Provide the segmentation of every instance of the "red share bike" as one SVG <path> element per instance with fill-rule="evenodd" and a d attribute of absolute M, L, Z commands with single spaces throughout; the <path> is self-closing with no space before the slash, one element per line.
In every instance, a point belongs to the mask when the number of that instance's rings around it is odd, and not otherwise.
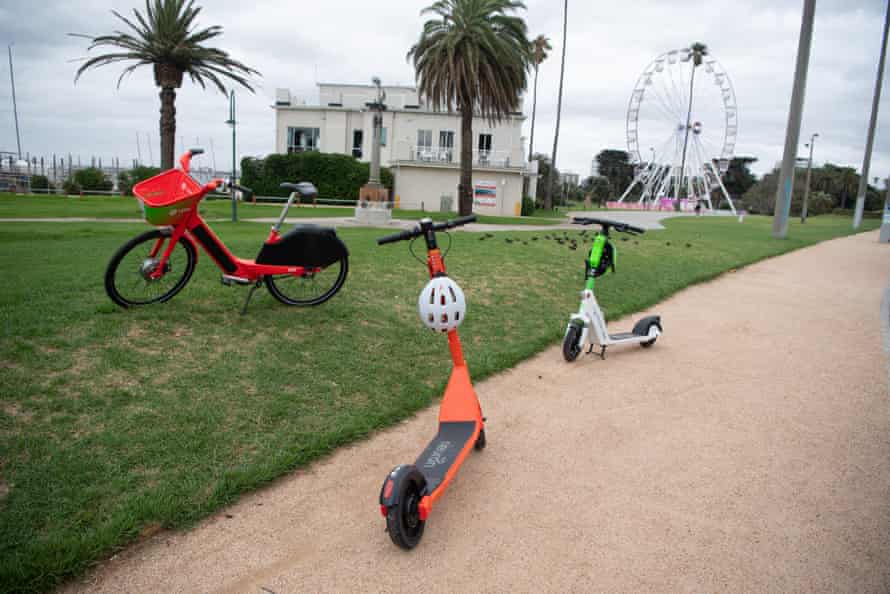
<path fill-rule="evenodd" d="M 473 388 L 457 331 L 458 327 L 465 317 L 466 307 L 464 295 L 460 287 L 446 275 L 444 257 L 436 244 L 436 231 L 442 231 L 472 222 L 477 218 L 472 215 L 435 225 L 430 218 L 422 219 L 415 229 L 377 239 L 379 245 L 423 236 L 428 250 L 427 266 L 431 279 L 421 293 L 418 304 L 421 319 L 425 325 L 435 331 L 447 333 L 449 347 L 454 366 L 440 406 L 438 433 L 414 463 L 395 467 L 386 478 L 380 492 L 380 511 L 386 519 L 387 529 L 393 542 L 404 549 L 412 549 L 418 544 L 423 534 L 426 521 L 435 503 L 442 495 L 472 449 L 481 450 L 486 446 L 485 427 L 480 404 Z"/>
<path fill-rule="evenodd" d="M 301 306 L 318 305 L 328 300 L 343 286 L 348 270 L 348 250 L 333 229 L 312 225 L 298 225 L 281 235 L 279 230 L 296 195 L 311 198 L 318 192 L 311 183 L 282 183 L 281 187 L 292 191 L 280 217 L 254 260 L 241 259 L 233 255 L 199 215 L 197 206 L 209 192 L 225 187 L 226 181 L 218 178 L 203 186 L 189 175 L 191 157 L 203 153 L 203 149 L 191 149 L 180 158 L 181 169 L 171 169 L 133 186 L 133 193 L 143 202 L 146 222 L 160 227 L 135 237 L 120 247 L 109 262 L 105 276 L 105 287 L 108 295 L 118 306 L 127 307 L 166 302 L 183 289 L 193 274 L 197 260 L 196 242 L 200 244 L 222 271 L 222 283 L 226 285 L 252 285 L 241 313 L 246 310 L 254 291 L 264 283 L 275 298 L 286 305 Z M 248 188 L 233 183 L 229 186 L 248 195 L 254 193 Z"/>

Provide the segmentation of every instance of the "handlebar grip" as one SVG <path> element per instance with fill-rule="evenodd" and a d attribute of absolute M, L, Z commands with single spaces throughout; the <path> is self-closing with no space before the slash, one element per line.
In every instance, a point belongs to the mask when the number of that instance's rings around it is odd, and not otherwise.
<path fill-rule="evenodd" d="M 416 230 L 405 231 L 385 236 L 377 239 L 377 244 L 382 245 L 399 241 L 410 239 L 416 236 L 419 232 L 415 229 Z"/>
<path fill-rule="evenodd" d="M 190 152 L 192 156 L 199 155 L 204 153 L 204 149 L 202 148 L 192 148 L 188 150 Z"/>
<path fill-rule="evenodd" d="M 469 216 L 458 217 L 457 219 L 449 220 L 446 227 L 451 228 L 464 225 L 476 221 L 477 219 L 476 215 L 467 215 Z"/>
<path fill-rule="evenodd" d="M 254 191 L 251 189 L 247 187 L 232 183 L 230 185 L 231 189 L 232 188 L 248 195 L 253 195 Z"/>

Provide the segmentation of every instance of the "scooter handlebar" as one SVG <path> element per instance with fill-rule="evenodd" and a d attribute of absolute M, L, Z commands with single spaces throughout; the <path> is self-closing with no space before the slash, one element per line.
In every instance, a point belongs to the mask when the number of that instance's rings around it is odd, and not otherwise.
<path fill-rule="evenodd" d="M 476 215 L 469 215 L 467 216 L 459 217 L 456 219 L 450 220 L 445 223 L 444 229 L 457 227 L 477 221 Z"/>
<path fill-rule="evenodd" d="M 382 237 L 377 239 L 377 245 L 383 245 L 409 239 L 419 235 L 419 230 L 415 228 L 414 230 L 404 231 Z"/>
<path fill-rule="evenodd" d="M 611 220 L 585 217 L 577 217 L 572 219 L 572 223 L 584 225 L 597 224 L 606 227 L 610 227 L 620 232 L 626 232 L 636 234 L 640 234 L 645 233 L 645 229 L 621 222 Z"/>
<path fill-rule="evenodd" d="M 377 244 L 382 245 L 415 238 L 423 234 L 423 231 L 418 225 L 412 229 L 385 236 L 377 239 Z M 477 220 L 476 215 L 470 215 L 461 217 L 441 223 L 437 223 L 432 226 L 432 231 L 440 231 L 449 229 L 468 224 Z"/>

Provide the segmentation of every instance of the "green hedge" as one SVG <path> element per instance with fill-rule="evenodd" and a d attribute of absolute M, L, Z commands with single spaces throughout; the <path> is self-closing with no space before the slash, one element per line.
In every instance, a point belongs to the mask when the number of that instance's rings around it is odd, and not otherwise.
<path fill-rule="evenodd" d="M 369 164 L 360 162 L 350 156 L 312 151 L 300 153 L 270 155 L 264 159 L 246 158 L 241 161 L 242 173 L 240 183 L 254 190 L 258 196 L 287 196 L 290 191 L 279 188 L 279 183 L 309 181 L 316 185 L 319 191 L 319 199 L 348 200 L 357 201 L 360 187 L 367 182 L 369 173 Z M 387 168 L 381 168 L 381 181 L 388 188 L 393 188 L 393 176 Z"/>

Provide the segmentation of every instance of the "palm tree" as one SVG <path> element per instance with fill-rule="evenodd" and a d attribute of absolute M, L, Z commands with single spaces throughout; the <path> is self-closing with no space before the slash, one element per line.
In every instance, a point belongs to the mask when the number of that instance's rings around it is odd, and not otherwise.
<path fill-rule="evenodd" d="M 534 142 L 534 136 L 536 112 L 536 98 L 539 66 L 548 56 L 548 51 L 552 50 L 552 46 L 549 42 L 549 38 L 543 35 L 539 35 L 531 42 L 532 60 L 534 71 L 533 96 L 533 104 L 529 145 L 529 152 L 528 161 L 532 161 Z"/>
<path fill-rule="evenodd" d="M 408 51 L 407 58 L 413 61 L 420 94 L 426 98 L 433 108 L 457 108 L 461 116 L 461 168 L 459 190 L 459 214 L 466 215 L 472 213 L 472 121 L 475 111 L 491 123 L 500 121 L 510 113 L 518 109 L 520 95 L 527 87 L 527 76 L 531 55 L 525 20 L 507 13 L 526 8 L 522 2 L 511 0 L 439 0 L 421 12 L 437 15 L 425 23 L 418 42 Z"/>
<path fill-rule="evenodd" d="M 708 55 L 708 50 L 706 45 L 699 42 L 694 42 L 690 47 L 690 54 L 693 64 L 690 82 L 689 105 L 687 115 L 685 134 L 681 161 L 680 176 L 680 182 L 678 187 L 677 198 L 681 197 L 680 195 L 683 190 L 684 183 L 685 161 L 689 131 L 691 128 L 691 114 L 694 86 L 693 88 L 696 69 L 702 62 L 704 56 Z M 679 210 L 679 200 L 675 203 L 675 208 Z"/>
<path fill-rule="evenodd" d="M 568 0 L 565 0 L 564 5 L 563 39 L 559 88 L 558 93 L 557 114 L 551 164 L 551 177 L 556 175 L 557 167 L 557 160 L 556 162 L 561 112 L 561 106 L 563 90 L 567 35 L 567 16 Z M 553 180 L 545 186 L 544 207 L 548 210 L 552 208 L 552 192 Z"/>
<path fill-rule="evenodd" d="M 228 78 L 253 92 L 247 77 L 260 73 L 231 58 L 226 51 L 202 45 L 207 41 L 222 34 L 222 27 L 216 26 L 195 30 L 194 22 L 202 8 L 194 6 L 194 0 L 146 0 L 144 14 L 133 8 L 134 20 L 128 19 L 116 11 L 110 11 L 129 28 L 129 32 L 117 30 L 111 35 L 94 36 L 74 34 L 91 40 L 88 51 L 98 47 L 109 46 L 119 50 L 87 59 L 76 71 L 75 84 L 83 73 L 92 68 L 119 62 L 133 62 L 120 73 L 118 88 L 126 76 L 140 66 L 153 65 L 155 84 L 160 87 L 161 111 L 160 119 L 161 169 L 173 168 L 176 124 L 175 113 L 176 89 L 181 87 L 184 75 L 188 74 L 191 80 L 205 89 L 208 82 L 228 96 L 228 92 L 221 79 Z"/>

